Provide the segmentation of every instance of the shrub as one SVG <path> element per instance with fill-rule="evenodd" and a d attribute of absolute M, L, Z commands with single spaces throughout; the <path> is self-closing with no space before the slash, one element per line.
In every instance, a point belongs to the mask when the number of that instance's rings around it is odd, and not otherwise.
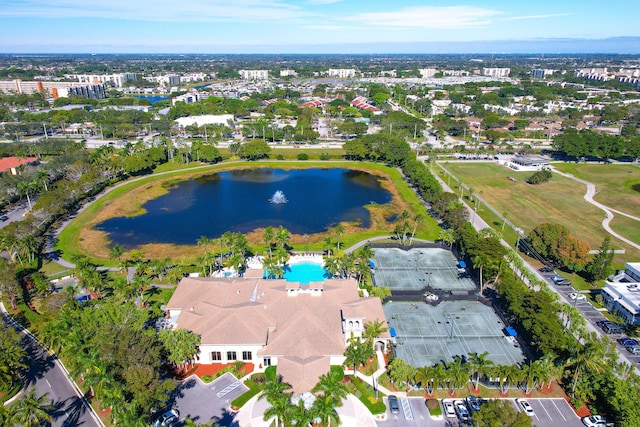
<path fill-rule="evenodd" d="M 277 155 L 277 160 L 285 160 L 285 156 L 281 154 Z"/>
<path fill-rule="evenodd" d="M 297 159 L 300 160 L 308 160 L 308 155 L 305 153 L 300 153 L 297 155 Z"/>
<path fill-rule="evenodd" d="M 540 184 L 544 182 L 548 181 L 551 179 L 552 175 L 551 171 L 547 170 L 543 170 L 541 171 L 536 172 L 531 176 L 529 177 L 527 181 L 531 184 Z"/>
<path fill-rule="evenodd" d="M 441 416 L 442 414 L 442 409 L 437 399 L 429 399 L 426 401 L 426 405 L 428 409 L 431 416 Z"/>
<path fill-rule="evenodd" d="M 329 160 L 330 158 L 330 157 L 329 153 L 322 153 L 320 156 L 320 160 Z"/>

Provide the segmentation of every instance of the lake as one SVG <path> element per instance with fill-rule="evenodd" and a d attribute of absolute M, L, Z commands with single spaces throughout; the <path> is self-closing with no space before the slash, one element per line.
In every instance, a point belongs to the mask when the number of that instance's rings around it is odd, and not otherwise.
<path fill-rule="evenodd" d="M 245 233 L 268 226 L 283 226 L 294 234 L 310 234 L 323 232 L 341 222 L 358 222 L 364 229 L 370 226 L 370 214 L 364 206 L 368 204 L 386 204 L 392 200 L 391 193 L 382 188 L 378 177 L 365 172 L 339 168 L 314 168 L 288 171 L 272 168 L 237 170 L 212 174 L 174 184 L 166 194 L 143 204 L 146 214 L 134 217 L 118 217 L 109 219 L 97 225 L 96 229 L 106 232 L 112 243 L 127 249 L 150 243 L 194 244 L 202 234 L 213 239 L 228 231 Z M 270 201 L 277 191 L 281 191 L 288 202 L 279 204 Z"/>

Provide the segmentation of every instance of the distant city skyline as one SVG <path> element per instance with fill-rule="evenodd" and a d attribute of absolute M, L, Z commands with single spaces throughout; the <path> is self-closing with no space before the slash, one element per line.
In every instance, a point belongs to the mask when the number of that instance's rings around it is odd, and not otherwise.
<path fill-rule="evenodd" d="M 503 0 L 447 2 L 408 0 L 393 2 L 386 0 L 209 0 L 150 0 L 146 2 L 131 0 L 96 1 L 92 0 L 4 0 L 0 5 L 0 52 L 7 53 L 357 53 L 632 53 L 640 53 L 640 28 L 635 20 L 634 5 L 630 0 L 612 0 L 606 3 L 584 0 L 517 2 Z"/>

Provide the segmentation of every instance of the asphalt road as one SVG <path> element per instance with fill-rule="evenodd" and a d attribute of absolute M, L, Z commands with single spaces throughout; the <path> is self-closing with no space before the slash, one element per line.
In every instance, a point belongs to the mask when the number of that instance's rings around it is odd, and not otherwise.
<path fill-rule="evenodd" d="M 22 344 L 27 351 L 29 368 L 24 377 L 26 391 L 34 389 L 37 397 L 47 392 L 54 409 L 51 413 L 52 417 L 51 427 L 69 427 L 73 426 L 94 427 L 105 427 L 88 404 L 55 356 L 49 355 L 47 351 L 40 346 L 32 335 L 15 323 L 12 318 L 2 312 L 3 323 L 10 325 L 23 334 Z"/>
<path fill-rule="evenodd" d="M 24 215 L 27 210 L 28 206 L 27 202 L 25 201 L 9 206 L 6 211 L 5 211 L 0 215 L 6 215 L 9 219 L 0 222 L 0 228 L 3 228 L 10 223 L 24 219 Z M 32 199 L 32 204 L 35 203 L 35 199 Z"/>

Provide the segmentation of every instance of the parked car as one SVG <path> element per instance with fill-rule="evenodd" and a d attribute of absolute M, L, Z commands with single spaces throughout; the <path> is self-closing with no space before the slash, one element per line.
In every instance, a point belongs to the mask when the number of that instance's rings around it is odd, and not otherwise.
<path fill-rule="evenodd" d="M 640 346 L 638 345 L 631 345 L 625 347 L 627 351 L 635 355 L 636 355 L 640 354 Z"/>
<path fill-rule="evenodd" d="M 535 415 L 534 411 L 532 407 L 526 399 L 516 399 L 516 402 L 518 405 L 526 415 L 530 416 L 534 416 Z"/>
<path fill-rule="evenodd" d="M 398 400 L 397 396 L 393 395 L 388 396 L 388 400 L 390 408 L 390 412 L 393 414 L 398 414 L 400 409 Z"/>
<path fill-rule="evenodd" d="M 620 338 L 616 341 L 620 344 L 626 347 L 627 346 L 634 346 L 639 344 L 639 342 L 635 339 L 630 338 L 626 337 L 622 337 L 624 338 Z"/>
<path fill-rule="evenodd" d="M 455 400 L 454 403 L 455 410 L 459 420 L 464 423 L 466 423 L 470 421 L 471 417 L 468 409 L 464 401 L 462 400 Z"/>
<path fill-rule="evenodd" d="M 592 416 L 583 417 L 582 420 L 583 424 L 588 427 L 604 427 L 607 425 L 606 418 L 600 415 L 590 415 Z"/>
<path fill-rule="evenodd" d="M 624 328 L 622 326 L 612 322 L 610 323 L 606 323 L 601 326 L 601 329 L 607 334 L 615 334 L 622 333 L 624 332 Z"/>
<path fill-rule="evenodd" d="M 586 300 L 586 296 L 583 294 L 575 292 L 571 293 L 567 296 L 572 300 L 574 300 L 581 301 Z"/>
<path fill-rule="evenodd" d="M 551 279 L 553 282 L 557 284 L 563 282 L 567 280 L 567 279 L 562 276 L 558 275 L 554 275 Z"/>
<path fill-rule="evenodd" d="M 443 408 L 444 414 L 445 412 L 446 417 L 456 417 L 456 414 L 453 402 L 451 400 L 443 399 L 442 402 Z"/>
<path fill-rule="evenodd" d="M 545 273 L 549 273 L 554 272 L 554 269 L 550 267 L 543 267 L 539 269 L 539 271 Z"/>
<path fill-rule="evenodd" d="M 177 409 L 171 409 L 162 413 L 160 416 L 156 418 L 153 424 L 154 427 L 170 427 L 179 421 L 179 413 Z"/>
<path fill-rule="evenodd" d="M 480 403 L 476 397 L 472 396 L 467 396 L 466 401 L 467 405 L 472 413 L 480 410 Z"/>
<path fill-rule="evenodd" d="M 600 320 L 595 322 L 597 326 L 602 327 L 607 324 L 615 324 L 615 323 L 609 320 Z"/>
<path fill-rule="evenodd" d="M 8 220 L 9 219 L 7 215 L 1 215 L 0 217 L 0 221 L 3 222 Z"/>

